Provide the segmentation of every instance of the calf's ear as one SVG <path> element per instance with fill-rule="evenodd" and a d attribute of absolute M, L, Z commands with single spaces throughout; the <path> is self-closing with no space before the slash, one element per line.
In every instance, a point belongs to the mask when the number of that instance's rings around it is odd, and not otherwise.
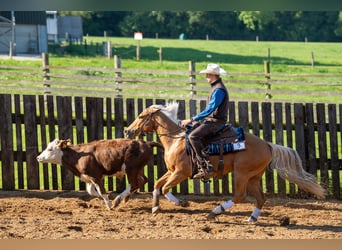
<path fill-rule="evenodd" d="M 58 147 L 63 149 L 68 147 L 68 146 L 72 145 L 71 140 L 69 139 L 65 140 L 60 140 Z"/>
<path fill-rule="evenodd" d="M 71 141 L 71 139 L 67 139 L 66 141 L 66 145 L 69 146 L 73 145 Z"/>

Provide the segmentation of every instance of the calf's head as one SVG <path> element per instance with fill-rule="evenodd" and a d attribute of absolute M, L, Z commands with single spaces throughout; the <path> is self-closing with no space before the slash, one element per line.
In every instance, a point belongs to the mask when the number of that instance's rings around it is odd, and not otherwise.
<path fill-rule="evenodd" d="M 70 139 L 64 140 L 54 139 L 53 141 L 49 143 L 47 147 L 41 154 L 37 156 L 37 161 L 42 163 L 46 163 L 61 164 L 63 153 L 62 149 L 67 147 L 72 144 L 71 143 Z"/>

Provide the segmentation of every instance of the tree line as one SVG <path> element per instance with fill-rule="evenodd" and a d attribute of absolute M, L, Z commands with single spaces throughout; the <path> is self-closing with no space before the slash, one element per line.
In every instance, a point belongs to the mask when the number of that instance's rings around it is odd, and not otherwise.
<path fill-rule="evenodd" d="M 105 31 L 108 36 L 128 37 L 133 36 L 133 32 L 142 32 L 144 37 L 149 38 L 179 38 L 181 34 L 184 39 L 203 39 L 226 40 L 253 40 L 257 39 L 265 41 L 302 41 L 306 40 L 320 42 L 342 42 L 342 11 L 148 11 L 144 12 L 128 11 L 60 11 L 58 15 L 77 15 L 82 17 L 84 34 L 95 36 L 103 36 Z"/>

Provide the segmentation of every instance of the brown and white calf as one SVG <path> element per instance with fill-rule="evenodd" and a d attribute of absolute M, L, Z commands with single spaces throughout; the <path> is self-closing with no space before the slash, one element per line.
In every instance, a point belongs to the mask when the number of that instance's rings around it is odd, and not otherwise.
<path fill-rule="evenodd" d="M 98 140 L 83 144 L 72 145 L 70 140 L 64 140 L 56 139 L 49 143 L 47 147 L 37 158 L 38 162 L 47 163 L 58 164 L 68 169 L 82 181 L 87 183 L 87 190 L 90 195 L 102 197 L 108 209 L 118 206 L 122 199 L 128 200 L 130 194 L 140 188 L 147 182 L 147 178 L 144 174 L 144 166 L 152 159 L 154 146 L 163 147 L 160 143 L 149 141 L 126 139 Z M 103 179 L 106 176 L 115 176 L 122 179 L 127 173 L 128 185 L 125 190 L 115 198 L 113 207 L 104 188 Z"/>

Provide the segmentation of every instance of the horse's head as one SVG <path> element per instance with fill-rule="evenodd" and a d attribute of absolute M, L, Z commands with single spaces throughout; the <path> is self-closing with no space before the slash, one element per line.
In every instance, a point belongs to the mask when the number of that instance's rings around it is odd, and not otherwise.
<path fill-rule="evenodd" d="M 143 135 L 146 133 L 152 132 L 156 129 L 155 122 L 153 118 L 153 115 L 161 109 L 159 109 L 151 106 L 143 111 L 139 115 L 130 125 L 125 131 L 126 137 L 131 138 L 133 138 L 137 136 Z"/>
<path fill-rule="evenodd" d="M 169 117 L 172 122 L 177 123 L 177 121 L 175 117 L 177 113 L 178 107 L 178 103 L 169 103 L 166 107 L 162 105 L 153 105 L 147 108 L 142 112 L 139 115 L 130 125 L 125 131 L 126 137 L 131 138 L 151 132 L 155 131 L 160 124 L 157 122 L 155 118 L 158 113 L 161 112 L 167 116 L 168 117 Z"/>

